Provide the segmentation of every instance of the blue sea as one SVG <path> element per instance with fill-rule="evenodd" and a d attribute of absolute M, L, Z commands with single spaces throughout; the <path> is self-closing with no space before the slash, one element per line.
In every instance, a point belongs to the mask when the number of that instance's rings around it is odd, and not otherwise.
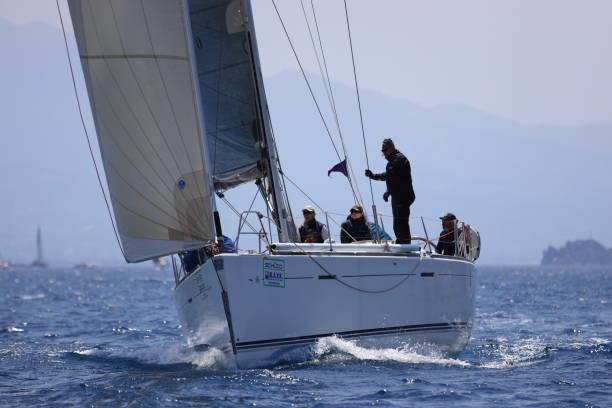
<path fill-rule="evenodd" d="M 248 370 L 236 370 L 218 351 L 196 352 L 186 347 L 174 307 L 172 271 L 143 267 L 90 270 L 17 268 L 0 271 L 0 407 L 363 407 L 367 406 L 412 407 L 612 407 L 612 268 L 480 267 L 473 338 L 461 354 L 450 357 L 428 347 L 393 349 L 363 349 L 349 341 L 328 337 L 312 347 L 305 362 Z"/>

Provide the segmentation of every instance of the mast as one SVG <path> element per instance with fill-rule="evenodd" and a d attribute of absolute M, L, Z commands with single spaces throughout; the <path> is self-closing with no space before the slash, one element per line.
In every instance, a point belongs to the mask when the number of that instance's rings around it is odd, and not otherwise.
<path fill-rule="evenodd" d="M 263 149 L 266 168 L 266 175 L 269 181 L 272 204 L 275 211 L 273 212 L 274 220 L 278 228 L 279 238 L 280 242 L 297 242 L 297 236 L 296 230 L 292 215 L 285 200 L 285 195 L 282 185 L 279 168 L 279 162 L 271 129 L 269 118 L 267 114 L 268 110 L 259 57 L 252 8 L 250 0 L 243 0 L 245 23 L 246 23 L 248 44 L 252 63 L 255 86 L 255 90 L 257 98 L 257 108 L 262 135 L 265 145 Z"/>

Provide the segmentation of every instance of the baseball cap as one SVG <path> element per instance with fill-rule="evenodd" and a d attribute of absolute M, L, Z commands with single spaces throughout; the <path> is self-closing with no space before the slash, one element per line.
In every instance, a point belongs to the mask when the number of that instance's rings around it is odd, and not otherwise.
<path fill-rule="evenodd" d="M 456 216 L 455 215 L 451 213 L 448 213 L 443 216 L 439 217 L 442 220 L 457 220 Z"/>
<path fill-rule="evenodd" d="M 302 212 L 316 213 L 315 212 L 315 210 L 313 206 L 309 205 L 305 206 L 302 210 Z"/>

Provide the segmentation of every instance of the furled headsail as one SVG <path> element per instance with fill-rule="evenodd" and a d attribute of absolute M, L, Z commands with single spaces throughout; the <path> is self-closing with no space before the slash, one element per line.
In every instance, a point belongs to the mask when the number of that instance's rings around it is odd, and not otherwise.
<path fill-rule="evenodd" d="M 242 183 L 257 179 L 262 176 L 260 161 L 262 154 L 261 150 L 263 145 L 257 109 L 258 98 L 253 71 L 253 60 L 250 53 L 246 27 L 247 21 L 241 0 L 188 0 L 202 104 L 204 114 L 208 148 L 211 161 L 210 167 L 216 190 L 226 190 Z"/>
<path fill-rule="evenodd" d="M 212 218 L 211 177 L 208 169 L 199 101 L 199 92 L 192 57 L 188 15 L 183 0 L 68 0 L 95 122 L 115 217 L 126 260 L 135 262 L 199 247 L 214 240 L 215 234 Z"/>

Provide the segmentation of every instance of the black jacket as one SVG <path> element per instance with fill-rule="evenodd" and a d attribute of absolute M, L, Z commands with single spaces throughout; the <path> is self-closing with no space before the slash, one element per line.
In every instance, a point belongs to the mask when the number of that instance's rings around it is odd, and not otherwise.
<path fill-rule="evenodd" d="M 383 173 L 374 174 L 372 178 L 376 180 L 385 180 L 387 185 L 387 190 L 396 202 L 410 205 L 414 202 L 416 197 L 413 189 L 410 164 L 407 158 L 396 149 L 387 159 L 386 171 Z"/>
<path fill-rule="evenodd" d="M 454 256 L 455 254 L 455 234 L 453 233 L 443 236 L 442 235 L 449 233 L 450 231 L 443 230 L 440 234 L 442 237 L 440 237 L 436 246 L 436 251 L 438 254 Z M 461 231 L 457 232 L 460 233 Z"/>
<path fill-rule="evenodd" d="M 323 243 L 324 239 L 322 235 L 323 225 L 315 219 L 314 219 L 308 223 L 302 224 L 299 228 L 300 241 L 303 243 L 309 241 L 312 243 Z"/>
<path fill-rule="evenodd" d="M 357 241 L 371 240 L 371 232 L 369 227 L 366 222 L 364 217 L 354 220 L 349 215 L 344 223 L 341 224 L 341 243 L 349 243 Z"/>

